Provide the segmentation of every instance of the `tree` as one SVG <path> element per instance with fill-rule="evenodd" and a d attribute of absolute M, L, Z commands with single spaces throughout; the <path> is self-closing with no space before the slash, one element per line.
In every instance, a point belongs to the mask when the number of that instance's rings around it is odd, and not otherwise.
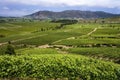
<path fill-rule="evenodd" d="M 13 46 L 10 44 L 8 44 L 6 49 L 5 53 L 11 55 L 15 55 L 15 51 Z"/>
<path fill-rule="evenodd" d="M 94 23 L 97 23 L 97 19 L 96 18 Z"/>
<path fill-rule="evenodd" d="M 103 25 L 105 22 L 104 17 L 102 21 L 101 21 Z"/>
<path fill-rule="evenodd" d="M 5 23 L 7 21 L 3 20 L 0 20 L 0 23 Z"/>
<path fill-rule="evenodd" d="M 102 23 L 103 24 L 106 22 L 103 20 Z"/>
<path fill-rule="evenodd" d="M 6 37 L 5 36 L 5 35 L 0 34 L 0 38 Z"/>

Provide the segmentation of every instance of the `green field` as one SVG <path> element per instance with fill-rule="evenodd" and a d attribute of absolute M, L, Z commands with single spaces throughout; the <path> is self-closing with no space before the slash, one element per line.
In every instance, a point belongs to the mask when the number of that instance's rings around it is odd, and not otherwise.
<path fill-rule="evenodd" d="M 92 20 L 88 23 L 80 22 L 73 24 L 68 24 L 61 27 L 61 23 L 55 23 L 48 20 L 46 22 L 45 20 L 41 21 L 37 20 L 29 21 L 30 20 L 22 21 L 21 20 L 2 23 L 0 23 L 0 78 L 2 79 L 6 78 L 7 79 L 23 79 L 27 80 L 31 79 L 35 80 L 40 79 L 47 80 L 45 79 L 52 80 L 105 80 L 119 80 L 120 78 L 120 24 L 115 22 L 116 23 L 109 23 L 106 21 L 111 19 L 105 19 L 106 23 L 102 24 L 97 22 L 97 23 L 92 22 Z M 6 54 L 7 46 L 9 42 L 13 47 L 15 50 L 16 55 L 10 55 Z"/>

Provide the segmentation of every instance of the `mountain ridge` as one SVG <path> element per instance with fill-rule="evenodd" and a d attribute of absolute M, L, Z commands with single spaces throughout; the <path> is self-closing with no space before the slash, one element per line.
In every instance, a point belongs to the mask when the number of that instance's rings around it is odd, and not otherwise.
<path fill-rule="evenodd" d="M 120 16 L 120 14 L 114 14 L 101 11 L 88 11 L 74 10 L 67 10 L 59 12 L 49 11 L 45 10 L 47 11 L 39 11 L 29 15 L 24 16 L 24 17 L 38 19 L 50 19 L 65 18 L 81 18 L 85 19 L 98 18 L 106 18 Z"/>

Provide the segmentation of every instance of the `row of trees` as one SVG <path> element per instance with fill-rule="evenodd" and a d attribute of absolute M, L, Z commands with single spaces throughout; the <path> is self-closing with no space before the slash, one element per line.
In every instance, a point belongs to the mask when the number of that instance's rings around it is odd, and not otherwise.
<path fill-rule="evenodd" d="M 59 20 L 53 20 L 50 22 L 61 23 L 65 25 L 68 25 L 77 23 L 78 21 L 78 20 L 66 19 L 61 19 Z"/>

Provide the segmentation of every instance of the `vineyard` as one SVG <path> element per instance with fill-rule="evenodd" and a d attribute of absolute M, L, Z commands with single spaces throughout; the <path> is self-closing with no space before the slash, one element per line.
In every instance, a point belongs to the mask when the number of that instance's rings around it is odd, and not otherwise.
<path fill-rule="evenodd" d="M 36 20 L 30 21 L 32 20 L 21 21 L 17 21 L 1 23 L 0 24 L 0 79 L 27 80 L 60 80 L 120 80 L 120 24 L 118 23 L 99 23 L 99 19 L 97 23 L 93 23 L 95 22 L 91 20 L 91 22 L 84 21 L 82 22 L 80 21 L 72 23 L 72 21 L 67 23 L 59 21 L 54 22 L 56 21 L 43 20 L 43 21 Z M 12 55 L 6 54 L 6 50 L 10 51 L 11 49 L 7 47 L 10 45 L 14 48 L 15 52 L 15 55 Z M 112 19 L 105 19 L 106 22 Z"/>
<path fill-rule="evenodd" d="M 108 62 L 105 62 L 82 56 L 72 55 L 62 55 L 58 54 L 54 55 L 48 54 L 43 54 L 45 55 L 41 55 L 19 56 L 0 56 L 0 73 L 0 77 L 12 78 L 17 77 L 22 78 L 27 77 L 31 78 L 48 79 L 58 79 L 56 78 L 63 79 L 68 79 L 73 80 L 77 79 L 90 80 L 107 80 L 105 79 L 112 80 L 119 80 L 120 78 L 120 67 L 119 65 Z"/>

